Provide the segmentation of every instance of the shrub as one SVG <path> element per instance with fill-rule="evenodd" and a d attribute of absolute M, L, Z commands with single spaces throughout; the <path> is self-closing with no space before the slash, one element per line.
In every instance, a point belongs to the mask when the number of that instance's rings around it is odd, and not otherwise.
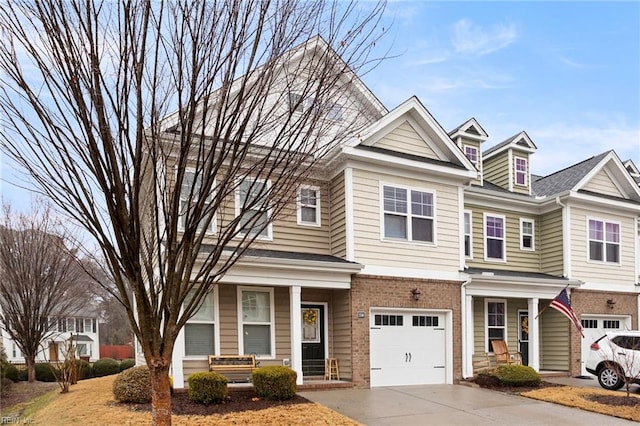
<path fill-rule="evenodd" d="M 20 368 L 18 372 L 18 381 L 27 381 L 28 379 L 28 371 L 25 366 L 24 368 Z"/>
<path fill-rule="evenodd" d="M 121 361 L 119 366 L 120 372 L 135 366 L 135 360 L 133 359 L 125 359 Z"/>
<path fill-rule="evenodd" d="M 259 368 L 253 371 L 252 376 L 252 380 L 256 394 L 260 397 L 272 400 L 284 400 L 292 398 L 295 394 L 297 390 L 296 380 L 298 374 L 293 370 L 287 367 L 281 366 L 268 366 Z"/>
<path fill-rule="evenodd" d="M 0 378 L 0 396 L 4 396 L 8 395 L 11 388 L 14 382 L 12 380 L 5 377 L 1 377 L 3 378 Z"/>
<path fill-rule="evenodd" d="M 47 363 L 35 363 L 35 372 L 36 380 L 44 382 L 55 382 L 56 378 L 53 369 L 54 368 L 51 364 Z"/>
<path fill-rule="evenodd" d="M 223 376 L 215 372 L 203 372 L 190 375 L 188 381 L 188 396 L 191 401 L 203 404 L 218 403 L 224 400 L 227 395 L 227 386 L 228 380 Z"/>
<path fill-rule="evenodd" d="M 98 360 L 93 363 L 93 373 L 95 377 L 101 377 L 120 373 L 120 368 L 119 363 L 117 360 L 110 358 L 103 358 Z"/>
<path fill-rule="evenodd" d="M 2 373 L 1 377 L 4 378 L 8 379 L 16 383 L 19 379 L 19 371 L 17 367 L 16 366 L 9 363 L 3 363 L 2 366 Z"/>
<path fill-rule="evenodd" d="M 77 374 L 77 379 L 79 380 L 88 379 L 93 377 L 93 371 L 91 363 L 88 362 L 83 360 L 76 360 Z"/>
<path fill-rule="evenodd" d="M 112 390 L 115 400 L 126 403 L 146 403 L 150 402 L 152 397 L 151 380 L 150 372 L 147 366 L 140 366 L 130 368 L 120 373 L 114 381 Z"/>
<path fill-rule="evenodd" d="M 528 366 L 518 365 L 505 365 L 503 366 L 499 366 L 495 371 L 495 376 L 499 379 L 502 384 L 509 386 L 538 386 L 541 382 L 541 376 L 532 368 Z"/>

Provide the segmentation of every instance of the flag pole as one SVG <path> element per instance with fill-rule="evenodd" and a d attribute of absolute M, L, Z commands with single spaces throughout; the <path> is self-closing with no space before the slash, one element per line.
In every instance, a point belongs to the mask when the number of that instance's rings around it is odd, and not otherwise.
<path fill-rule="evenodd" d="M 541 314 L 545 312 L 550 305 L 547 305 L 540 311 L 538 313 L 534 318 L 535 319 L 537 319 Z M 569 286 L 569 284 L 567 284 L 564 288 L 563 290 L 566 290 Z M 562 290 L 561 291 L 562 293 Z"/>

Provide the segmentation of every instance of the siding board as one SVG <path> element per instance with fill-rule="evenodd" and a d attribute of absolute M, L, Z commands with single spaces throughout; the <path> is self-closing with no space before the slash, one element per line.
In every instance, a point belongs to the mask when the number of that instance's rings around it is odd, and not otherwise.
<path fill-rule="evenodd" d="M 420 136 L 409 122 L 405 121 L 380 140 L 375 143 L 376 147 L 382 148 L 390 150 L 434 159 L 438 159 L 438 157 L 429 145 L 430 141 L 426 141 Z"/>

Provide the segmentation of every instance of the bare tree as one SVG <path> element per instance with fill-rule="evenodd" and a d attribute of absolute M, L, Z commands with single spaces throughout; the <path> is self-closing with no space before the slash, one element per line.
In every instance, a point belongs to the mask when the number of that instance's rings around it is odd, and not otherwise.
<path fill-rule="evenodd" d="M 71 244 L 72 239 L 55 220 L 48 208 L 38 207 L 30 214 L 12 215 L 10 208 L 6 206 L 0 224 L 0 320 L 3 327 L 24 355 L 30 383 L 35 380 L 35 361 L 38 353 L 48 339 L 54 337 L 50 322 L 51 318 L 72 316 L 88 303 L 91 294 L 87 291 L 89 280 L 76 260 L 75 248 Z"/>
<path fill-rule="evenodd" d="M 123 304 L 152 375 L 152 408 L 154 424 L 170 424 L 171 406 L 168 373 L 176 336 L 216 283 L 274 222 L 290 212 L 299 184 L 322 174 L 320 163 L 328 151 L 357 136 L 363 127 L 381 116 L 380 102 L 355 90 L 361 84 L 357 77 L 380 62 L 371 53 L 384 31 L 379 22 L 385 5 L 323 0 L 124 2 L 69 2 L 7 0 L 0 5 L 0 68 L 4 73 L 0 103 L 5 128 L 0 143 L 7 155 L 25 168 L 40 190 L 82 225 L 97 241 L 117 288 L 113 295 Z"/>

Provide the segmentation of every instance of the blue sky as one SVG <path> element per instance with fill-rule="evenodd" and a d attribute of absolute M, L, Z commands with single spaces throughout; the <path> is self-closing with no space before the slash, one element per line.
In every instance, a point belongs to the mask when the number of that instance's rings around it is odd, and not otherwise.
<path fill-rule="evenodd" d="M 623 161 L 631 158 L 640 168 L 640 2 L 547 2 L 474 2 L 390 1 L 384 23 L 390 30 L 379 50 L 390 45 L 395 55 L 364 76 L 363 80 L 390 110 L 415 94 L 447 132 L 473 116 L 489 134 L 484 150 L 525 129 L 539 149 L 532 157 L 532 173 L 545 175 L 613 148 Z M 28 209 L 30 195 L 1 180 L 16 181 L 16 175 L 2 160 L 0 191 L 4 200 L 21 209 Z"/>
<path fill-rule="evenodd" d="M 533 2 L 471 2 L 393 1 L 388 4 L 387 22 L 393 21 L 387 43 L 392 43 L 393 52 L 401 56 L 388 60 L 365 76 L 364 81 L 388 108 L 393 108 L 414 94 L 448 132 L 472 117 L 476 118 L 490 136 L 483 146 L 484 150 L 524 130 L 539 148 L 531 159 L 532 173 L 545 175 L 613 148 L 623 161 L 631 158 L 640 168 L 640 1 L 614 2 L 537 1 Z"/>

